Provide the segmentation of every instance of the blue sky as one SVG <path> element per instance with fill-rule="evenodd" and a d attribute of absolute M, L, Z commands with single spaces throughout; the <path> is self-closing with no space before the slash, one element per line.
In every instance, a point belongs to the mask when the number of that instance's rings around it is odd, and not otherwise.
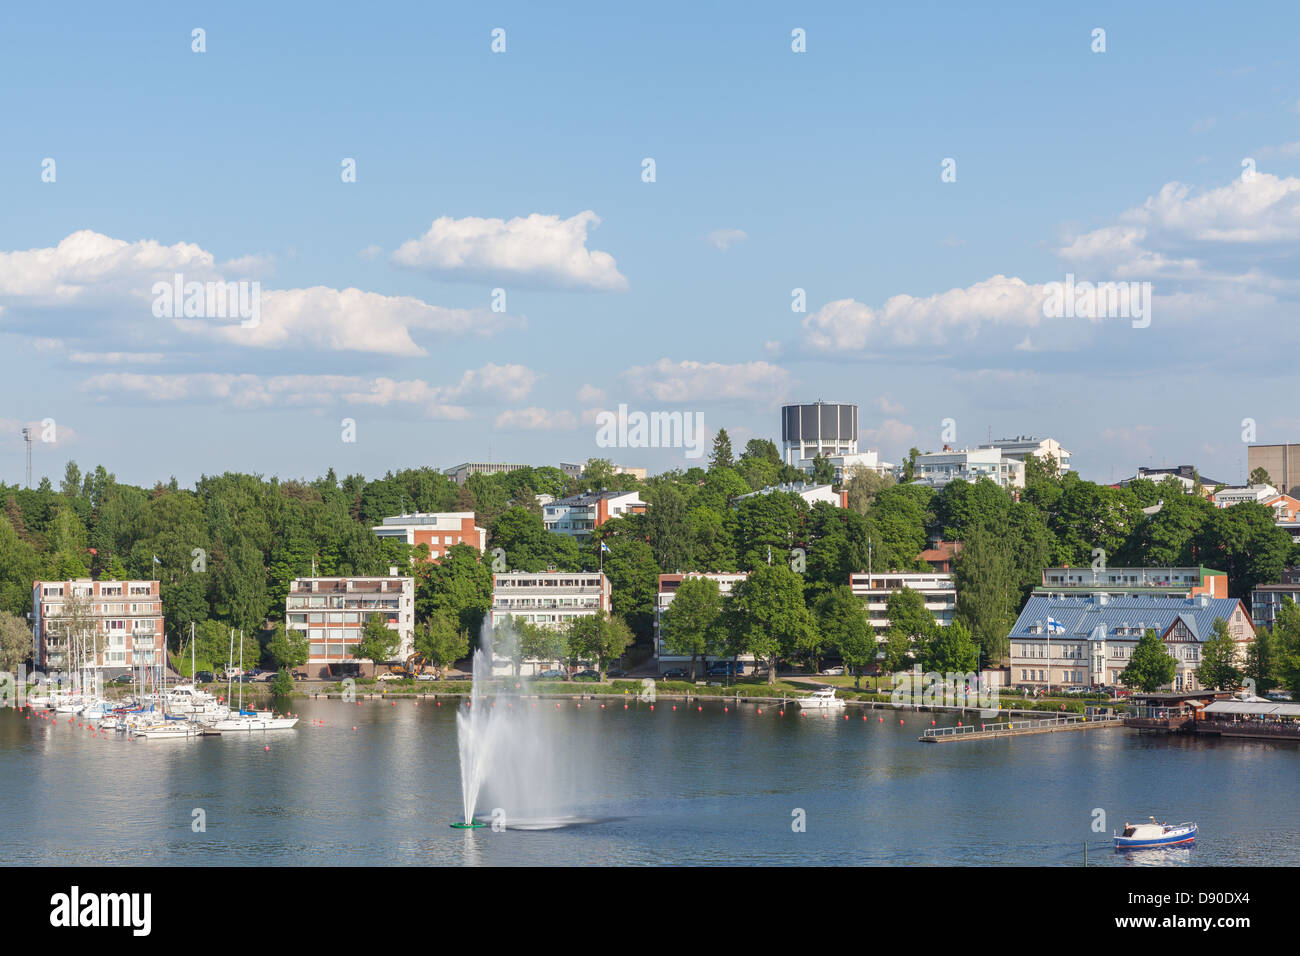
<path fill-rule="evenodd" d="M 778 440 L 781 401 L 858 401 L 862 444 L 897 462 L 911 445 L 937 449 L 942 419 L 956 419 L 958 445 L 1030 432 L 1060 439 L 1084 477 L 1112 481 L 1144 465 L 1191 463 L 1229 481 L 1244 477 L 1243 419 L 1254 419 L 1259 441 L 1300 441 L 1300 416 L 1290 410 L 1300 230 L 1300 87 L 1295 6 L 1210 4 L 974 5 L 744 4 L 564 5 L 564 13 L 524 4 L 227 5 L 10 7 L 0 32 L 0 100 L 7 125 L 0 157 L 0 341 L 9 359 L 0 389 L 0 478 L 23 479 L 22 424 L 54 418 L 57 442 L 36 445 L 35 472 L 59 478 L 69 457 L 137 483 L 237 469 L 295 477 L 487 459 L 549 464 L 600 456 L 656 470 L 689 464 L 681 450 L 598 448 L 594 415 L 603 408 L 703 412 L 707 429 Z M 187 280 L 260 281 L 263 312 L 255 330 L 219 317 L 159 318 L 151 311 L 152 283 L 181 271 Z M 1151 324 L 1043 316 L 1043 284 L 1078 279 L 1152 282 Z M 791 289 L 806 290 L 807 312 L 791 311 Z M 356 420 L 356 442 L 342 442 L 341 419 Z M 506 289 L 506 312 L 490 311 L 494 288 Z M 506 52 L 492 53 L 492 29 L 505 29 Z M 943 159 L 956 160 L 956 182 L 941 182 Z M 192 52 L 192 29 L 205 30 L 206 53 Z M 806 53 L 791 51 L 793 29 L 806 31 Z M 643 158 L 655 159 L 655 182 L 642 181 Z M 347 158 L 356 160 L 356 182 L 340 180 Z M 1096 27 L 1105 29 L 1105 53 L 1091 51 Z"/>

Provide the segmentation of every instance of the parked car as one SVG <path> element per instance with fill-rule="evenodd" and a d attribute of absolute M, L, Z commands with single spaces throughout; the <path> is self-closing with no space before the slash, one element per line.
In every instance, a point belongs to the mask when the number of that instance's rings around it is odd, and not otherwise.
<path fill-rule="evenodd" d="M 821 676 L 843 676 L 845 672 L 845 668 L 841 666 L 837 666 L 828 668 L 821 671 Z"/>
<path fill-rule="evenodd" d="M 421 673 L 416 675 L 416 680 L 423 682 L 435 681 L 439 679 L 437 674 L 433 673 Z"/>
<path fill-rule="evenodd" d="M 214 676 L 212 672 L 208 671 L 197 671 L 194 677 L 195 681 L 199 683 L 209 683 L 214 681 Z"/>
<path fill-rule="evenodd" d="M 392 673 L 384 673 L 379 675 L 376 679 L 379 682 L 385 682 L 401 680 L 402 676 Z"/>
<path fill-rule="evenodd" d="M 561 669 L 556 669 L 552 668 L 539 672 L 536 676 L 543 679 L 563 679 L 565 675 Z"/>
<path fill-rule="evenodd" d="M 306 671 L 293 669 L 291 676 L 295 680 L 308 680 L 308 675 Z"/>
<path fill-rule="evenodd" d="M 122 674 L 113 679 L 113 683 L 118 684 L 130 684 L 134 682 L 134 678 L 132 674 Z"/>
<path fill-rule="evenodd" d="M 682 668 L 673 668 L 664 672 L 662 676 L 663 680 L 685 680 L 689 677 L 686 670 Z"/>
<path fill-rule="evenodd" d="M 574 681 L 600 681 L 600 675 L 598 671 L 592 670 L 584 670 L 574 674 L 570 679 Z"/>
<path fill-rule="evenodd" d="M 606 671 L 608 678 L 621 678 L 627 676 L 627 671 L 620 667 L 612 667 Z"/>

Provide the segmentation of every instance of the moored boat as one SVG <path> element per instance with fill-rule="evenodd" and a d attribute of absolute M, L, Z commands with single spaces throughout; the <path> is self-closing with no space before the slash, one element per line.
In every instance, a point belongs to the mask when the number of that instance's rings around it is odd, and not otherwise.
<path fill-rule="evenodd" d="M 1165 823 L 1157 823 L 1153 816 L 1148 823 L 1134 825 L 1126 823 L 1123 832 L 1114 836 L 1116 850 L 1140 849 L 1193 844 L 1197 835 L 1198 829 L 1196 822 L 1189 822 L 1172 825 Z"/>
<path fill-rule="evenodd" d="M 820 688 L 807 697 L 800 699 L 800 708 L 807 709 L 822 710 L 844 708 L 846 704 L 844 700 L 835 696 L 835 688 L 827 686 Z"/>

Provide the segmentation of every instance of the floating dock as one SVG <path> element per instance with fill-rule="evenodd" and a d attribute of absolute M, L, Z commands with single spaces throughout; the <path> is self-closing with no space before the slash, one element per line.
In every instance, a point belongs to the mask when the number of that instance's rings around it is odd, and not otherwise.
<path fill-rule="evenodd" d="M 918 739 L 922 742 L 931 743 L 1010 737 L 1069 731 L 1081 731 L 1110 729 L 1124 726 L 1124 721 L 1117 717 L 1088 717 L 1074 715 L 1061 717 L 1015 721 L 989 722 L 952 727 L 927 729 Z"/>

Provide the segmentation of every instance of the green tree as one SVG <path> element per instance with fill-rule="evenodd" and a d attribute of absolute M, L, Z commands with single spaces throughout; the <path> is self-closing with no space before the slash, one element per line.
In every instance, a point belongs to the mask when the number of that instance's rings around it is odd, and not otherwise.
<path fill-rule="evenodd" d="M 570 654 L 578 659 L 595 661 L 602 682 L 610 662 L 620 657 L 632 642 L 632 631 L 622 617 L 606 615 L 603 611 L 595 614 L 576 616 L 570 620 L 567 637 Z"/>
<path fill-rule="evenodd" d="M 900 628 L 891 627 L 887 634 L 882 650 L 884 655 L 879 665 L 882 674 L 896 674 L 909 668 L 913 661 L 916 650 L 912 636 Z"/>
<path fill-rule="evenodd" d="M 813 460 L 813 467 L 811 477 L 813 483 L 818 484 L 832 484 L 835 476 L 834 467 L 828 458 L 818 453 Z"/>
<path fill-rule="evenodd" d="M 273 680 L 271 686 L 271 694 L 277 698 L 284 698 L 288 697 L 293 693 L 294 687 L 294 682 L 291 674 L 288 669 L 281 667 L 278 671 L 276 676 Z"/>
<path fill-rule="evenodd" d="M 382 615 L 376 613 L 369 616 L 359 643 L 349 649 L 357 660 L 369 660 L 375 665 L 391 660 L 399 645 L 399 637 L 396 631 L 388 627 Z"/>
<path fill-rule="evenodd" d="M 928 639 L 924 641 L 920 655 L 923 669 L 928 672 L 965 674 L 977 671 L 980 650 L 967 627 L 959 621 L 954 621 L 951 625 L 936 628 Z"/>
<path fill-rule="evenodd" d="M 890 593 L 886 606 L 886 614 L 889 620 L 891 630 L 898 630 L 909 636 L 913 641 L 922 642 L 934 634 L 938 628 L 932 613 L 926 608 L 924 596 L 918 591 L 907 587 L 903 587 Z"/>
<path fill-rule="evenodd" d="M 266 647 L 265 655 L 278 671 L 306 665 L 309 659 L 309 643 L 306 633 L 300 630 L 288 630 L 284 622 L 276 622 L 273 634 Z"/>
<path fill-rule="evenodd" d="M 1136 644 L 1131 659 L 1119 678 L 1126 687 L 1135 688 L 1147 693 L 1151 693 L 1173 682 L 1176 671 L 1176 662 L 1168 652 L 1154 629 L 1148 628 Z"/>
<path fill-rule="evenodd" d="M 1254 638 L 1246 647 L 1242 670 L 1243 678 L 1253 681 L 1256 695 L 1263 695 L 1274 687 L 1273 669 L 1274 663 L 1272 651 L 1273 635 L 1267 627 L 1261 627 L 1256 630 Z"/>
<path fill-rule="evenodd" d="M 827 644 L 836 648 L 855 679 L 855 688 L 860 687 L 860 680 L 863 670 L 876 661 L 877 647 L 874 632 L 869 623 L 864 603 L 854 595 L 847 585 L 840 585 L 825 592 L 816 605 L 816 621 Z"/>
<path fill-rule="evenodd" d="M 417 624 L 415 631 L 415 650 L 441 672 L 469 654 L 470 646 L 469 632 L 457 626 L 457 618 L 446 610 L 440 609 L 434 611 L 427 621 Z"/>
<path fill-rule="evenodd" d="M 812 616 L 804 602 L 802 582 L 799 575 L 783 564 L 761 565 L 753 571 L 748 579 L 737 584 L 724 601 L 723 623 L 737 646 L 768 665 L 768 684 L 775 684 L 780 658 L 791 656 L 800 644 L 809 640 L 816 626 Z"/>
<path fill-rule="evenodd" d="M 1290 598 L 1286 598 L 1279 609 L 1273 625 L 1267 663 L 1272 680 L 1290 692 L 1294 699 L 1300 699 L 1300 607 Z"/>
<path fill-rule="evenodd" d="M 655 492 L 649 504 L 646 523 L 655 562 L 665 573 L 679 572 L 692 569 L 693 538 L 691 532 L 691 521 L 685 498 L 677 488 L 667 485 Z"/>
<path fill-rule="evenodd" d="M 416 611 L 418 619 L 427 620 L 439 611 L 450 615 L 457 630 L 465 630 L 471 635 L 478 635 L 492 602 L 493 576 L 490 566 L 474 546 L 463 544 L 456 544 L 447 549 L 437 563 L 431 561 L 418 564 L 416 580 Z"/>
<path fill-rule="evenodd" d="M 720 429 L 714 439 L 710 463 L 710 470 L 717 468 L 731 469 L 733 465 L 733 457 L 731 441 L 725 429 Z"/>
<path fill-rule="evenodd" d="M 1214 621 L 1212 635 L 1201 643 L 1201 661 L 1196 670 L 1197 680 L 1203 688 L 1234 690 L 1240 686 L 1242 673 L 1238 666 L 1238 651 L 1237 646 L 1229 631 L 1226 621 L 1220 618 Z"/>
<path fill-rule="evenodd" d="M 892 476 L 882 475 L 873 469 L 853 465 L 849 470 L 845 487 L 848 508 L 859 514 L 867 514 L 877 494 L 884 489 L 893 485 L 895 481 Z"/>
<path fill-rule="evenodd" d="M 1250 472 L 1248 480 L 1248 485 L 1268 485 L 1276 487 L 1267 470 L 1262 467 L 1257 467 Z"/>
<path fill-rule="evenodd" d="M 4 610 L 0 610 L 0 672 L 14 673 L 20 665 L 32 659 L 35 649 L 33 634 L 26 621 Z"/>
<path fill-rule="evenodd" d="M 717 623 L 722 607 L 722 598 L 718 582 L 710 578 L 697 577 L 684 579 L 679 586 L 671 604 L 663 612 L 660 623 L 662 639 L 669 654 L 691 657 L 690 673 L 692 682 L 696 679 L 696 662 L 698 658 L 711 656 L 718 645 Z"/>
<path fill-rule="evenodd" d="M 981 647 L 986 658 L 996 666 L 1007 651 L 1008 636 L 1015 619 L 1019 591 L 1014 561 L 1005 539 L 982 528 L 976 528 L 967 536 L 956 562 L 954 575 L 957 598 L 955 617 L 968 628 Z"/>

